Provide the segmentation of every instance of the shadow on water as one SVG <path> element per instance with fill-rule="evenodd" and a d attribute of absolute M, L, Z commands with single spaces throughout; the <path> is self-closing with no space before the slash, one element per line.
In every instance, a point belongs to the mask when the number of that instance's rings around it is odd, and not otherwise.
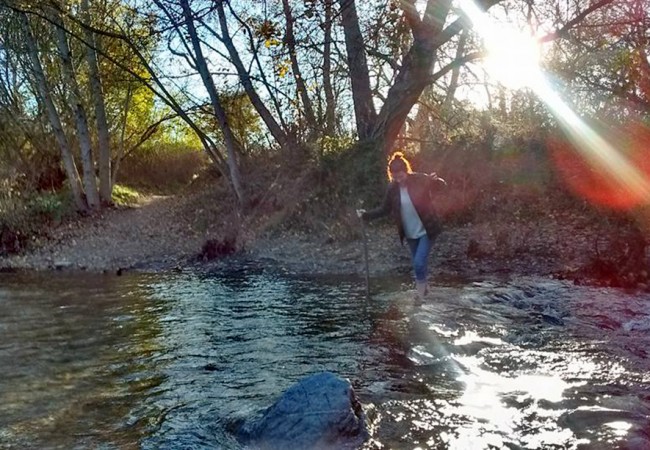
<path fill-rule="evenodd" d="M 366 448 L 438 448 L 443 449 L 536 448 L 650 448 L 650 421 L 649 364 L 646 351 L 650 342 L 650 297 L 574 286 L 547 279 L 436 283 L 424 305 L 416 307 L 408 278 L 373 279 L 373 299 L 366 299 L 364 281 L 356 278 L 292 278 L 249 263 L 224 271 L 151 275 L 133 274 L 123 277 L 84 275 L 0 275 L 0 365 L 4 371 L 0 387 L 0 448 L 37 448 L 241 448 L 232 432 L 242 420 L 269 406 L 290 385 L 305 376 L 325 369 L 350 379 L 369 415 L 372 437 Z"/>

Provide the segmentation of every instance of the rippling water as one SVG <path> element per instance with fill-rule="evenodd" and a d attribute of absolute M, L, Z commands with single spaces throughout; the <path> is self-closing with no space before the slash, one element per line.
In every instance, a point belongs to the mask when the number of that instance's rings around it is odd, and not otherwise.
<path fill-rule="evenodd" d="M 351 380 L 370 418 L 372 437 L 366 448 L 502 449 L 650 449 L 650 363 L 647 356 L 650 340 L 650 296 L 613 290 L 586 288 L 544 279 L 435 284 L 427 304 L 416 307 L 406 279 L 372 280 L 375 292 L 368 302 L 362 279 L 295 279 L 252 266 L 210 274 L 182 273 L 155 275 L 132 274 L 122 277 L 91 275 L 0 275 L 0 448 L 14 449 L 35 448 L 133 448 L 156 449 L 242 448 L 232 432 L 243 419 L 270 405 L 291 384 L 306 375 L 327 369 Z"/>

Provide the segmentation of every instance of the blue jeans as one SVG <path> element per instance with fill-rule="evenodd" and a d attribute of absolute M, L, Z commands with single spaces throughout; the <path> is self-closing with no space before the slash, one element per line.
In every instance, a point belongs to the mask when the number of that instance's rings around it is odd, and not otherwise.
<path fill-rule="evenodd" d="M 426 234 L 418 239 L 407 239 L 407 242 L 411 251 L 413 268 L 415 273 L 415 278 L 417 282 L 426 282 L 428 271 L 428 258 L 432 243 L 428 236 Z"/>

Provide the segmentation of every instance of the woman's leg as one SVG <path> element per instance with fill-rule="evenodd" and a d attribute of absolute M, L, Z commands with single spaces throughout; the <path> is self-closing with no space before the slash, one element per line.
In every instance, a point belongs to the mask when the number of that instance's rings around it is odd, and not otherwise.
<path fill-rule="evenodd" d="M 431 247 L 431 241 L 426 234 L 418 239 L 407 239 L 412 256 L 412 262 L 414 270 L 416 284 L 416 288 L 420 297 L 424 296 L 426 292 L 428 269 L 428 258 Z"/>

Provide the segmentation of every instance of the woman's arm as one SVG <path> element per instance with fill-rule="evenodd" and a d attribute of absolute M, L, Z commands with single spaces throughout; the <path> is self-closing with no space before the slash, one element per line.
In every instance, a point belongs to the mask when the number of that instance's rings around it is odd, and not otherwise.
<path fill-rule="evenodd" d="M 436 172 L 432 173 L 428 176 L 430 181 L 429 183 L 429 187 L 430 195 L 432 195 L 444 188 L 448 186 L 447 185 L 446 181 L 442 178 L 438 177 L 436 173 L 434 173 Z"/>
<path fill-rule="evenodd" d="M 393 187 L 393 183 L 391 183 L 387 189 L 384 196 L 383 200 L 380 206 L 374 209 L 367 211 L 363 210 L 360 216 L 364 220 L 372 220 L 388 215 L 392 208 L 391 195 Z"/>

